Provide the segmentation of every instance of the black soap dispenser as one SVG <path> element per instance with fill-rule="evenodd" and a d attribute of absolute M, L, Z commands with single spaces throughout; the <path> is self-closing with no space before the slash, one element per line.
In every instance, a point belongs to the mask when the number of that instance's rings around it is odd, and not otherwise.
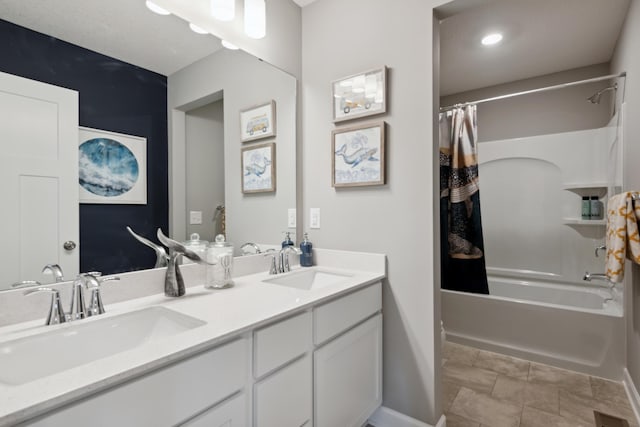
<path fill-rule="evenodd" d="M 287 246 L 294 246 L 294 242 L 292 241 L 290 236 L 291 232 L 285 232 L 285 238 L 281 245 L 283 249 L 284 248 Z"/>
<path fill-rule="evenodd" d="M 308 239 L 308 233 L 304 232 L 304 238 L 300 245 L 301 254 L 300 255 L 300 265 L 303 267 L 309 267 L 313 266 L 312 243 Z"/>

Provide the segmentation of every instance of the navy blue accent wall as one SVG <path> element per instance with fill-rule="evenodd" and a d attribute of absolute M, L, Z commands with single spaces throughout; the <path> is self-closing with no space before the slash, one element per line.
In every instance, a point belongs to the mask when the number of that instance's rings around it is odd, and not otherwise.
<path fill-rule="evenodd" d="M 0 71 L 79 91 L 79 122 L 82 126 L 138 136 L 147 137 L 147 205 L 80 205 L 80 271 L 101 271 L 106 274 L 154 267 L 155 253 L 133 239 L 124 228 L 129 225 L 138 233 L 156 241 L 155 232 L 159 227 L 168 233 L 168 173 L 167 80 L 164 76 L 5 21 L 0 20 Z"/>

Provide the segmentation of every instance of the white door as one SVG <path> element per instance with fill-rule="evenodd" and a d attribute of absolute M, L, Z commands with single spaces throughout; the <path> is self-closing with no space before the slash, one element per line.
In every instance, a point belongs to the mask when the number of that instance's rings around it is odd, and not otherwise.
<path fill-rule="evenodd" d="M 41 280 L 43 266 L 56 263 L 62 266 L 66 278 L 73 278 L 79 271 L 78 157 L 78 92 L 4 73 L 0 73 L 0 199 L 2 205 L 0 216 L 0 290 L 19 280 Z M 75 243 L 75 248 L 70 250 L 63 249 L 66 241 Z"/>

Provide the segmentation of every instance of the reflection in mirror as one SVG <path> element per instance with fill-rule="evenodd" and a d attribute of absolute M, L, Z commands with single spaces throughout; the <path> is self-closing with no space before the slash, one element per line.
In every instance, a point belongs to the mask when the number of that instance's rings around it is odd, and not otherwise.
<path fill-rule="evenodd" d="M 548 0 L 499 1 L 480 4 L 443 19 L 440 24 L 441 62 L 440 78 L 441 132 L 462 123 L 468 133 L 461 138 L 444 133 L 441 137 L 441 152 L 446 156 L 459 143 L 465 148 L 476 147 L 469 154 L 470 164 L 441 166 L 455 176 L 455 167 L 463 166 L 475 173 L 462 189 L 456 188 L 444 192 L 442 212 L 443 273 L 442 287 L 446 289 L 500 295 L 500 283 L 523 281 L 583 285 L 584 271 L 601 272 L 604 267 L 601 259 L 594 258 L 594 248 L 603 244 L 605 223 L 601 215 L 582 218 L 581 203 L 584 196 L 604 202 L 621 187 L 620 109 L 625 79 L 610 63 L 629 3 L 625 0 L 610 2 L 573 0 L 560 3 Z M 502 42 L 489 46 L 482 44 L 483 37 L 495 31 L 502 33 Z M 601 90 L 605 90 L 598 103 L 586 101 Z M 607 31 L 594 33 L 593 26 L 602 26 L 606 22 Z M 545 33 L 539 31 L 539 22 L 545 22 Z M 585 12 L 576 16 L 576 7 Z M 448 180 L 440 186 L 449 189 Z M 473 190 L 479 181 L 480 192 Z M 572 22 L 570 33 L 565 25 Z M 462 193 L 474 195 L 467 199 Z M 456 203 L 464 207 L 457 211 Z"/>
<path fill-rule="evenodd" d="M 193 34 L 185 22 L 174 16 L 161 17 L 150 12 L 141 1 L 117 0 L 96 7 L 82 0 L 43 3 L 35 0 L 7 0 L 0 3 L 0 73 L 23 82 L 40 82 L 60 88 L 59 98 L 43 98 L 48 86 L 35 86 L 34 93 L 15 101 L 5 88 L 17 89 L 16 80 L 0 81 L 0 100 L 11 114 L 4 115 L 0 124 L 2 140 L 20 140 L 1 165 L 14 164 L 28 150 L 45 159 L 57 157 L 61 165 L 55 169 L 70 173 L 72 198 L 58 200 L 60 177 L 42 171 L 43 183 L 23 177 L 36 174 L 31 170 L 15 172 L 13 176 L 3 175 L 3 184 L 2 200 L 11 200 L 8 193 L 16 193 L 15 211 L 5 210 L 1 234 L 14 244 L 5 246 L 0 254 L 7 263 L 0 272 L 0 290 L 20 280 L 54 281 L 53 275 L 40 273 L 45 264 L 60 264 L 66 279 L 73 279 L 79 271 L 100 271 L 107 274 L 155 267 L 155 251 L 133 239 L 126 227 L 153 241 L 158 227 L 182 242 L 194 231 L 210 241 L 216 233 L 224 232 L 237 249 L 244 242 L 276 243 L 286 226 L 287 209 L 296 207 L 295 133 L 296 81 L 293 77 L 241 51 L 228 52 L 214 36 Z M 77 125 L 91 128 L 147 138 L 147 204 L 77 204 Z M 277 150 L 277 190 L 271 194 L 241 195 L 240 151 L 243 146 L 275 141 Z M 271 100 L 277 101 L 277 135 L 250 143 L 239 142 L 239 110 Z M 53 122 L 46 105 L 74 113 L 63 125 Z M 46 131 L 56 127 L 62 129 L 54 139 Z M 41 98 L 46 102 L 36 104 L 22 101 Z M 95 32 L 95 22 L 100 22 L 105 31 Z M 41 145 L 26 145 L 27 136 Z M 60 210 L 63 205 L 72 210 L 69 215 Z"/>

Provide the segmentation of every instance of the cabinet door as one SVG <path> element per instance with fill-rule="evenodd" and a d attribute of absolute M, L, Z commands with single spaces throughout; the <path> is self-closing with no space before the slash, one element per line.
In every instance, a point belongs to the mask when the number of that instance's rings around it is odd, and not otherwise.
<path fill-rule="evenodd" d="M 315 427 L 360 427 L 381 403 L 382 381 L 382 316 L 379 314 L 320 348 L 314 354 Z"/>
<path fill-rule="evenodd" d="M 246 395 L 242 393 L 237 396 L 208 410 L 197 417 L 183 424 L 182 427 L 248 427 L 247 419 L 246 400 Z"/>
<path fill-rule="evenodd" d="M 307 425 L 312 415 L 312 377 L 311 356 L 307 356 L 276 372 L 259 383 L 255 385 L 255 427 L 296 427 Z"/>

